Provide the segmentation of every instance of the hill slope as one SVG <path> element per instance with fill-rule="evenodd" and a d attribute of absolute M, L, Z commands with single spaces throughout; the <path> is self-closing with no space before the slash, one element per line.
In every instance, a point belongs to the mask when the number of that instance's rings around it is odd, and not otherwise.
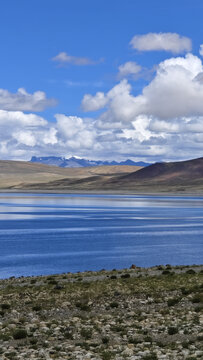
<path fill-rule="evenodd" d="M 26 189 L 30 188 L 38 190 L 43 189 L 50 189 L 49 183 L 50 185 L 56 181 L 75 183 L 75 182 L 84 180 L 86 178 L 90 178 L 94 177 L 97 179 L 101 177 L 106 179 L 106 180 L 115 176 L 119 176 L 122 174 L 128 174 L 135 171 L 140 169 L 142 167 L 130 166 L 104 166 L 85 168 L 62 168 L 54 166 L 50 166 L 36 163 L 25 162 L 21 161 L 10 161 L 0 160 L 0 189 Z M 55 185 L 54 185 L 53 189 L 57 189 Z"/>
<path fill-rule="evenodd" d="M 182 190 L 197 188 L 203 190 L 203 158 L 179 162 L 160 163 L 156 163 L 138 171 L 112 180 L 111 186 L 117 187 L 128 188 L 148 188 L 160 190 L 164 189 Z"/>

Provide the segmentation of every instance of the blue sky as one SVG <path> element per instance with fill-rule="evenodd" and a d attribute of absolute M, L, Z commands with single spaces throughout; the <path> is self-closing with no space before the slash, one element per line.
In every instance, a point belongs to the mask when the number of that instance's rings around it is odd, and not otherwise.
<path fill-rule="evenodd" d="M 0 159 L 28 159 L 33 155 L 78 156 L 97 159 L 140 159 L 149 161 L 166 160 L 178 160 L 202 156 L 203 130 L 203 83 L 202 56 L 199 46 L 203 44 L 202 25 L 203 2 L 199 0 L 173 0 L 167 3 L 159 0 L 150 1 L 120 0 L 99 1 L 87 0 L 7 0 L 0 3 L 0 25 L 1 47 L 0 66 L 1 70 L 0 99 Z"/>

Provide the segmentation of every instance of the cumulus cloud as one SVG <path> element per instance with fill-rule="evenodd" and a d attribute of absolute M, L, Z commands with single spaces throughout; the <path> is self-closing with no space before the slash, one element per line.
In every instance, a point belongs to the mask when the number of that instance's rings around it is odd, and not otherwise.
<path fill-rule="evenodd" d="M 137 75 L 142 69 L 142 67 L 135 62 L 131 61 L 129 61 L 119 66 L 119 70 L 118 77 L 120 78 L 129 77 L 127 76 Z"/>
<path fill-rule="evenodd" d="M 199 52 L 202 57 L 203 55 L 203 43 L 201 46 L 200 44 L 200 48 Z"/>
<path fill-rule="evenodd" d="M 91 94 L 86 94 L 83 98 L 82 103 L 82 107 L 84 111 L 96 111 L 102 108 L 108 103 L 108 99 L 103 92 L 97 92 L 95 96 L 89 95 Z"/>
<path fill-rule="evenodd" d="M 76 116 L 67 116 L 63 114 L 56 114 L 55 117 L 57 121 L 56 127 L 57 127 L 58 132 L 60 140 L 62 139 L 62 140 L 67 146 L 73 150 L 76 149 L 85 148 L 89 148 L 93 149 L 95 142 L 95 131 L 94 129 L 89 122 L 89 121 Z"/>
<path fill-rule="evenodd" d="M 188 37 L 180 36 L 179 34 L 175 33 L 147 33 L 149 34 L 141 35 L 135 35 L 132 39 L 130 43 L 131 47 L 135 49 L 141 51 L 166 51 L 171 52 L 177 54 L 179 53 L 191 51 L 192 45 L 191 41 Z"/>
<path fill-rule="evenodd" d="M 87 95 L 83 98 L 82 104 L 84 109 L 89 111 L 92 107 L 94 111 L 100 109 L 108 104 L 107 114 L 103 113 L 103 119 L 110 117 L 119 121 L 132 121 L 134 117 L 143 114 L 156 117 L 163 119 L 167 119 L 184 116 L 198 116 L 203 115 L 203 83 L 198 80 L 198 76 L 203 73 L 202 61 L 197 57 L 191 54 L 187 54 L 185 58 L 181 57 L 173 58 L 164 61 L 159 64 L 155 77 L 148 86 L 144 87 L 142 94 L 137 96 L 131 95 L 131 85 L 125 80 L 122 81 L 106 94 L 102 93 L 96 94 L 95 96 Z"/>
<path fill-rule="evenodd" d="M 70 64 L 79 66 L 92 65 L 96 64 L 97 62 L 90 59 L 91 58 L 84 57 L 80 57 L 72 56 L 68 54 L 65 52 L 60 52 L 59 54 L 52 58 L 52 61 L 56 62 L 61 65 Z"/>
<path fill-rule="evenodd" d="M 23 88 L 19 88 L 16 93 L 11 93 L 7 90 L 4 89 L 0 89 L 0 109 L 4 110 L 13 111 L 43 111 L 45 108 L 56 105 L 56 100 L 54 99 L 49 99 L 47 98 L 45 93 L 41 91 L 37 91 L 32 94 L 30 94 Z"/>
<path fill-rule="evenodd" d="M 142 149 L 143 156 L 165 159 L 186 158 L 191 156 L 191 149 L 193 149 L 193 156 L 202 156 L 202 149 L 203 119 L 203 83 L 202 79 L 203 69 L 201 60 L 192 54 L 188 54 L 184 57 L 176 57 L 168 59 L 160 63 L 158 67 L 154 78 L 148 85 L 144 87 L 142 93 L 136 96 L 132 94 L 132 87 L 126 79 L 123 80 L 106 93 L 101 93 L 94 95 L 86 94 L 82 101 L 83 109 L 87 111 L 104 110 L 98 117 L 96 124 L 97 130 L 105 136 L 111 136 L 112 149 L 120 145 L 120 153 L 126 154 L 133 153 L 140 154 Z"/>

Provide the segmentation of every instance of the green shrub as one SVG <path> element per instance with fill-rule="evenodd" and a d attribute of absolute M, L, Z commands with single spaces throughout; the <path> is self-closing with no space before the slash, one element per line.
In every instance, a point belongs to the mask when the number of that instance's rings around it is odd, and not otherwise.
<path fill-rule="evenodd" d="M 109 304 L 111 308 L 118 308 L 119 304 L 116 302 L 112 302 Z"/>
<path fill-rule="evenodd" d="M 156 354 L 154 353 L 150 353 L 152 354 L 146 355 L 142 358 L 144 359 L 142 360 L 158 360 L 158 358 Z"/>
<path fill-rule="evenodd" d="M 90 307 L 87 303 L 77 302 L 76 305 L 76 307 L 83 311 L 90 311 Z"/>
<path fill-rule="evenodd" d="M 37 305 L 37 304 L 33 306 L 32 309 L 34 311 L 40 311 L 42 309 L 41 305 Z"/>
<path fill-rule="evenodd" d="M 2 303 L 1 306 L 2 310 L 6 310 L 10 309 L 11 305 L 7 303 Z"/>
<path fill-rule="evenodd" d="M 86 340 L 91 339 L 92 335 L 92 329 L 88 329 L 84 328 L 81 330 L 81 336 L 85 338 Z"/>
<path fill-rule="evenodd" d="M 192 303 L 200 303 L 203 299 L 201 296 L 202 295 L 195 295 L 191 300 Z"/>
<path fill-rule="evenodd" d="M 169 327 L 168 329 L 168 333 L 169 335 L 173 335 L 178 333 L 178 328 L 176 327 Z"/>
<path fill-rule="evenodd" d="M 170 270 L 166 270 L 168 269 L 162 271 L 162 275 L 170 275 L 171 274 Z"/>
<path fill-rule="evenodd" d="M 13 336 L 13 337 L 15 340 L 19 339 L 23 339 L 27 337 L 27 331 L 23 329 L 16 329 L 15 331 L 14 329 Z"/>
<path fill-rule="evenodd" d="M 112 352 L 108 351 L 103 351 L 105 352 L 102 352 L 101 356 L 102 360 L 108 360 L 112 359 Z"/>
<path fill-rule="evenodd" d="M 188 274 L 192 274 L 190 275 L 195 274 L 197 273 L 192 269 L 190 269 L 185 272 Z"/>
<path fill-rule="evenodd" d="M 103 345 L 104 344 L 108 344 L 109 342 L 109 338 L 107 337 L 103 337 L 102 340 Z"/>
<path fill-rule="evenodd" d="M 167 303 L 169 307 L 172 306 L 177 305 L 175 304 L 179 303 L 180 299 L 178 298 L 172 298 L 168 299 Z"/>
<path fill-rule="evenodd" d="M 126 279 L 126 278 L 130 278 L 130 274 L 128 273 L 124 274 L 123 275 L 122 273 L 121 278 Z"/>

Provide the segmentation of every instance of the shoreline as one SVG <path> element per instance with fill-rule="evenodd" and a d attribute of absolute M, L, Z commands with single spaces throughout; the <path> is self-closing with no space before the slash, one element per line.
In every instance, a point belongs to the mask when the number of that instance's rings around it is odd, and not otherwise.
<path fill-rule="evenodd" d="M 198 192 L 200 191 L 194 192 L 171 192 L 167 191 L 157 192 L 137 191 L 126 190 L 120 191 L 122 190 L 100 190 L 102 191 L 96 190 L 66 190 L 68 191 L 62 190 L 35 190 L 29 189 L 31 190 L 15 189 L 0 189 L 0 194 L 8 193 L 9 194 L 46 194 L 55 195 L 53 194 L 70 195 L 104 195 L 113 195 L 124 196 L 128 195 L 141 196 L 168 196 L 177 197 L 175 196 L 192 197 L 194 196 L 199 197 L 203 197 L 203 192 Z"/>
<path fill-rule="evenodd" d="M 36 278 L 40 279 L 41 278 L 52 276 L 56 277 L 57 276 L 61 277 L 65 274 L 73 278 L 79 275 L 84 279 L 88 278 L 89 279 L 103 280 L 103 276 L 102 273 L 109 274 L 122 272 L 126 272 L 130 273 L 133 278 L 137 276 L 142 275 L 158 276 L 162 270 L 166 270 L 171 269 L 175 274 L 179 274 L 183 273 L 188 269 L 203 271 L 203 263 L 201 264 L 192 264 L 182 265 L 184 264 L 179 265 L 163 264 L 155 265 L 148 267 L 137 266 L 133 264 L 128 268 L 101 269 L 99 270 L 90 270 L 70 272 L 54 273 L 34 275 L 25 275 L 15 276 L 14 274 L 8 277 L 0 278 L 0 282 L 10 280 L 18 280 L 22 279 L 27 280 L 31 279 Z"/>
<path fill-rule="evenodd" d="M 160 276 L 160 271 L 165 270 L 171 269 L 175 274 L 179 274 L 183 273 L 189 269 L 203 271 L 203 263 L 201 264 L 196 264 L 178 265 L 164 264 L 149 266 L 150 267 L 137 266 L 133 264 L 128 268 L 121 268 L 107 269 L 93 270 L 77 271 L 73 272 L 71 271 L 58 273 L 54 273 L 34 275 L 25 275 L 15 276 L 14 274 L 8 277 L 2 278 L 0 276 L 0 282 L 10 280 L 17 280 L 24 279 L 24 280 L 45 278 L 51 276 L 57 276 L 61 277 L 65 274 L 68 274 L 69 277 L 73 279 L 79 275 L 84 278 L 83 280 L 89 279 L 94 280 L 103 280 L 104 278 L 103 273 L 108 274 L 123 272 L 130 273 L 133 278 L 140 275 Z"/>

